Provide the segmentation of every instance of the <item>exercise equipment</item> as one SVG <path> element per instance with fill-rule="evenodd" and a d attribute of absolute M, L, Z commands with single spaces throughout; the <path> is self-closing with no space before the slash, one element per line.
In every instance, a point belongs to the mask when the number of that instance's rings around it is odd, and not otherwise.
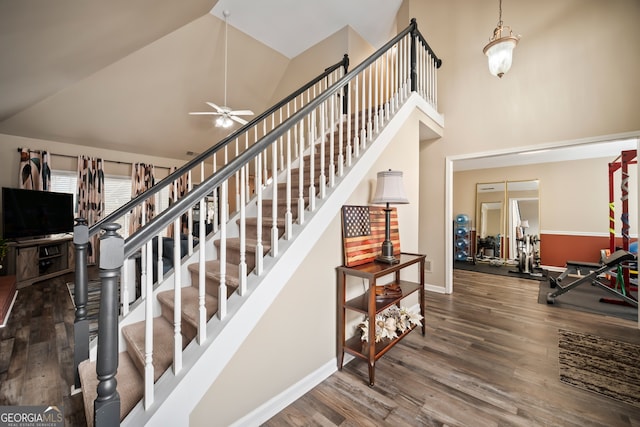
<path fill-rule="evenodd" d="M 620 218 L 622 225 L 621 229 L 622 243 L 621 250 L 630 251 L 630 232 L 629 209 L 629 165 L 637 164 L 636 158 L 637 154 L 637 150 L 624 150 L 613 162 L 608 163 L 609 175 L 609 250 L 612 254 L 617 248 L 615 229 L 615 203 L 614 190 L 615 174 L 617 170 L 621 170 L 621 180 L 620 187 L 622 210 Z M 631 280 L 630 274 L 631 268 L 627 268 L 622 271 L 622 278 L 617 275 L 612 275 L 610 279 L 610 287 L 622 286 L 622 291 L 627 294 L 632 289 L 630 284 Z M 619 300 L 606 299 L 602 298 L 601 302 L 616 304 L 624 303 Z"/>
<path fill-rule="evenodd" d="M 559 276 L 555 279 L 550 279 L 551 287 L 556 289 L 555 291 L 547 294 L 546 300 L 549 305 L 555 303 L 555 298 L 583 284 L 588 283 L 599 287 L 621 299 L 625 302 L 633 306 L 638 307 L 638 299 L 627 292 L 623 283 L 619 290 L 617 286 L 612 287 L 604 275 L 614 270 L 617 277 L 622 276 L 623 263 L 632 261 L 636 262 L 637 258 L 634 254 L 625 250 L 617 250 L 610 256 L 604 260 L 603 264 L 589 263 L 570 261 L 567 262 L 567 269 Z M 578 274 L 580 278 L 563 286 L 562 283 L 566 277 L 572 274 Z M 582 277 L 583 272 L 590 272 Z"/>
<path fill-rule="evenodd" d="M 538 265 L 539 259 L 538 252 L 535 248 L 535 246 L 539 240 L 537 236 L 528 234 L 517 240 L 518 242 L 518 272 L 526 274 L 534 274 L 535 269 Z"/>

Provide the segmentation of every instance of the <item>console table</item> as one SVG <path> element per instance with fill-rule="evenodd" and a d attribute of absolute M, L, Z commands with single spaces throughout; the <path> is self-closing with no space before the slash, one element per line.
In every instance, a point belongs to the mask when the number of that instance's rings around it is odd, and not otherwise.
<path fill-rule="evenodd" d="M 426 330 L 424 315 L 424 273 L 425 255 L 402 253 L 397 264 L 389 264 L 374 262 L 352 267 L 341 266 L 337 267 L 338 279 L 338 296 L 337 351 L 338 369 L 342 370 L 345 352 L 368 362 L 369 376 L 369 384 L 373 387 L 375 379 L 375 362 L 411 331 L 416 327 L 411 327 L 394 339 L 384 339 L 377 343 L 375 341 L 375 325 L 369 327 L 368 341 L 362 341 L 360 335 L 345 339 L 345 324 L 346 310 L 351 310 L 362 313 L 370 319 L 374 319 L 377 314 L 394 305 L 398 305 L 405 298 L 415 292 L 419 292 L 419 299 L 420 313 L 423 317 L 422 324 L 422 333 L 424 337 Z M 376 298 L 375 289 L 378 279 L 391 274 L 395 275 L 392 284 L 398 284 L 402 290 L 402 295 L 391 298 Z M 368 281 L 368 288 L 362 295 L 346 300 L 346 276 L 360 277 Z M 419 283 L 402 280 L 400 276 L 401 270 L 417 264 L 419 271 Z"/>
<path fill-rule="evenodd" d="M 34 283 L 64 274 L 73 271 L 75 264 L 74 258 L 75 250 L 73 243 L 73 238 L 70 234 L 52 237 L 32 239 L 13 242 L 9 242 L 9 249 L 6 262 L 7 274 L 15 276 L 18 289 L 28 286 Z"/>

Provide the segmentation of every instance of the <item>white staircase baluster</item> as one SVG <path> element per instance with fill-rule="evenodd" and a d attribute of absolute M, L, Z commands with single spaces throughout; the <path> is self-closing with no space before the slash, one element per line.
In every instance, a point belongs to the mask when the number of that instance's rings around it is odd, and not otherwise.
<path fill-rule="evenodd" d="M 193 252 L 193 207 L 190 207 L 187 213 L 187 227 L 186 227 L 188 247 L 188 255 L 191 255 Z M 191 192 L 193 187 L 192 182 L 192 175 L 190 170 L 187 174 L 187 191 Z"/>
<path fill-rule="evenodd" d="M 278 182 L 277 175 L 278 144 L 281 138 L 280 138 L 272 143 L 272 216 L 271 239 L 271 256 L 275 258 L 278 256 L 278 235 L 279 233 L 277 224 L 278 206 L 278 190 L 277 186 Z"/>
<path fill-rule="evenodd" d="M 373 69 L 372 65 L 367 66 L 368 76 L 368 113 L 367 134 L 367 138 L 370 143 L 373 139 L 373 119 L 372 114 L 374 106 L 373 105 Z"/>
<path fill-rule="evenodd" d="M 286 135 L 286 170 L 285 197 L 286 201 L 285 220 L 284 238 L 288 241 L 293 237 L 292 228 L 293 219 L 292 221 L 291 200 L 292 193 L 291 182 L 291 130 L 289 129 Z M 295 127 L 294 130 L 295 133 Z"/>
<path fill-rule="evenodd" d="M 246 171 L 243 166 L 240 170 L 240 197 L 239 201 L 240 213 L 239 236 L 240 244 L 240 258 L 238 278 L 239 282 L 239 287 L 238 291 L 241 296 L 246 295 L 247 279 L 246 246 L 246 193 L 245 191 Z M 228 298 L 226 292 L 225 295 L 220 297 Z"/>
<path fill-rule="evenodd" d="M 385 68 L 386 72 L 385 75 L 385 89 L 386 93 L 385 102 L 385 120 L 389 122 L 391 115 L 391 111 L 392 105 L 391 98 L 392 100 L 391 91 L 391 75 L 392 77 L 391 68 L 391 62 L 390 51 L 388 50 L 385 55 Z"/>
<path fill-rule="evenodd" d="M 257 203 L 256 208 L 257 209 L 256 216 L 257 227 L 256 244 L 256 264 L 255 271 L 258 276 L 262 275 L 264 269 L 263 264 L 264 255 L 262 230 L 263 218 L 262 208 L 263 198 L 262 193 L 263 189 L 262 180 L 262 154 L 259 153 L 255 158 L 256 184 L 255 190 Z"/>
<path fill-rule="evenodd" d="M 378 81 L 380 78 L 380 74 L 378 70 L 378 60 L 376 59 L 373 64 L 371 70 L 373 73 L 373 106 L 373 131 L 377 135 L 380 130 L 380 116 L 378 110 L 378 106 L 380 105 L 380 101 L 378 99 Z M 372 134 L 370 140 L 374 137 Z"/>
<path fill-rule="evenodd" d="M 298 197 L 298 224 L 304 224 L 305 220 L 304 182 L 304 163 L 304 148 L 305 144 L 304 131 L 304 117 L 299 123 L 299 136 L 298 140 L 299 163 L 298 168 L 299 172 L 298 176 L 299 176 L 298 188 L 299 192 Z"/>
<path fill-rule="evenodd" d="M 346 100 L 347 104 L 347 108 L 346 114 L 341 109 L 341 115 L 342 121 L 346 120 L 346 156 L 347 154 L 346 163 L 349 168 L 352 163 L 352 155 L 351 132 L 351 123 L 352 125 L 351 116 L 351 82 L 348 82 L 344 90 L 345 90 L 348 95 Z M 340 147 L 342 147 L 343 141 L 342 130 L 341 128 L 340 135 Z M 344 175 L 344 169 L 340 161 L 340 176 Z M 342 149 L 341 151 L 341 157 L 342 155 Z"/>
<path fill-rule="evenodd" d="M 200 213 L 199 222 L 199 242 L 198 265 L 198 334 L 197 336 L 199 345 L 203 345 L 207 337 L 207 332 L 206 328 L 207 318 L 205 299 L 206 293 L 206 245 L 205 241 L 206 237 L 206 229 L 205 218 L 207 217 L 206 202 L 206 195 L 199 201 L 199 209 Z M 203 182 L 205 178 L 204 163 L 200 162 L 200 182 Z"/>
<path fill-rule="evenodd" d="M 359 158 L 360 152 L 359 125 L 358 121 L 359 117 L 359 75 L 354 76 L 354 93 L 353 98 L 354 102 L 353 115 L 353 150 L 355 158 Z M 349 123 L 351 123 L 351 110 L 348 116 Z M 351 141 L 351 135 L 348 131 L 349 137 Z"/>
<path fill-rule="evenodd" d="M 153 312 L 153 282 L 152 277 L 146 275 L 143 285 L 146 289 L 145 308 L 145 351 L 144 374 L 144 405 L 145 409 L 149 409 L 154 401 L 154 378 L 153 355 L 153 321 L 154 317 Z M 150 246 L 146 246 L 147 255 L 151 255 Z"/>
<path fill-rule="evenodd" d="M 174 269 L 174 350 L 173 371 L 176 375 L 182 370 L 182 344 L 181 321 L 182 309 L 181 296 L 182 274 L 181 263 L 182 253 L 181 249 L 180 216 L 174 221 L 174 255 L 173 259 Z M 190 207 L 189 212 L 192 212 Z"/>
<path fill-rule="evenodd" d="M 330 97 L 330 110 L 329 131 L 328 129 L 329 135 L 329 187 L 333 188 L 335 185 L 335 176 L 336 172 L 335 157 L 335 142 L 336 120 L 336 113 L 335 108 L 336 104 L 334 99 Z"/>
<path fill-rule="evenodd" d="M 221 213 L 220 224 L 220 250 L 218 256 L 220 267 L 220 274 L 218 296 L 218 317 L 221 321 L 227 316 L 227 301 L 226 294 L 227 296 L 226 283 L 226 265 L 227 253 L 226 249 L 227 227 L 227 215 L 223 208 Z M 228 180 L 225 180 L 220 187 L 220 195 L 222 202 L 226 204 L 227 197 L 227 190 Z"/>
<path fill-rule="evenodd" d="M 235 208 L 234 212 L 238 212 L 238 208 L 240 205 L 240 184 L 239 171 L 236 171 L 234 175 L 235 179 Z M 235 140 L 235 157 L 238 157 L 239 153 L 239 141 L 237 137 Z"/>
<path fill-rule="evenodd" d="M 321 104 L 320 117 L 320 130 L 321 128 L 320 137 L 320 173 L 319 177 L 320 193 L 320 199 L 324 199 L 326 195 L 326 186 L 325 163 L 325 151 L 326 129 L 326 101 Z"/>
<path fill-rule="evenodd" d="M 213 232 L 216 233 L 218 232 L 220 223 L 219 218 L 219 193 L 217 189 L 214 189 L 213 194 Z M 214 175 L 217 171 L 217 155 L 215 152 L 212 157 L 212 169 Z"/>
<path fill-rule="evenodd" d="M 317 109 L 313 109 L 309 117 L 308 129 L 309 137 L 309 149 L 310 155 L 309 176 L 310 180 L 309 189 L 309 209 L 311 212 L 315 211 L 316 200 L 315 179 L 315 143 L 314 132 L 316 112 Z"/>

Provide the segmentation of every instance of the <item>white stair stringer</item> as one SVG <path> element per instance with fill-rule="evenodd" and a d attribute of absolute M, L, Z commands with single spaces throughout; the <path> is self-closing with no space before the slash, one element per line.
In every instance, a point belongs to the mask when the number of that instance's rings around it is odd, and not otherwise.
<path fill-rule="evenodd" d="M 151 426 L 188 425 L 191 413 L 226 366 L 246 338 L 292 276 L 298 266 L 309 253 L 370 169 L 414 110 L 418 108 L 443 128 L 443 117 L 419 95 L 412 93 L 390 121 L 385 125 L 350 167 L 346 168 L 342 177 L 336 177 L 335 187 L 329 189 L 326 198 L 317 200 L 316 211 L 306 212 L 304 225 L 293 224 L 294 240 L 279 239 L 280 251 L 278 257 L 264 256 L 264 274 L 259 277 L 252 273 L 247 280 L 247 293 L 242 297 L 235 293 L 228 299 L 228 314 L 222 322 L 215 315 L 207 324 L 207 341 L 200 346 L 194 339 L 183 352 L 183 368 L 177 376 L 169 369 L 156 382 L 154 403 L 145 411 L 141 400 L 122 422 L 122 426 Z M 272 410 L 274 414 L 287 404 L 275 402 Z M 260 412 L 266 413 L 263 407 Z"/>

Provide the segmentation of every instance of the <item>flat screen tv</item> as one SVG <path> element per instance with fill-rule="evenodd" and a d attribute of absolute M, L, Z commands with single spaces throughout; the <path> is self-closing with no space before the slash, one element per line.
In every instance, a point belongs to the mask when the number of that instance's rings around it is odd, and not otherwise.
<path fill-rule="evenodd" d="M 73 194 L 11 188 L 2 187 L 2 206 L 3 238 L 10 239 L 33 238 L 65 233 L 73 231 L 74 223 Z"/>

